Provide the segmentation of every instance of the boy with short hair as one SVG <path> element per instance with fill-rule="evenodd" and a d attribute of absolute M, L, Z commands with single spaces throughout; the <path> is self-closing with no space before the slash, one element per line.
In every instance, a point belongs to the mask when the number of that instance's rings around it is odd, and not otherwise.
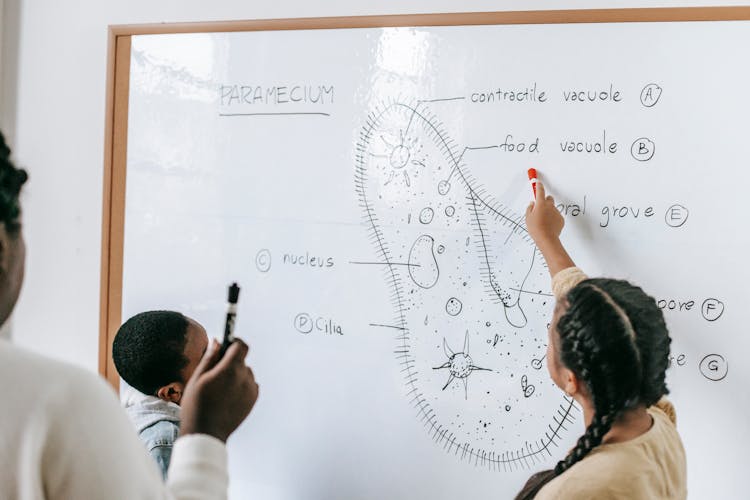
<path fill-rule="evenodd" d="M 113 344 L 113 360 L 120 376 L 129 386 L 123 395 L 124 406 L 148 452 L 155 459 L 166 479 L 172 451 L 172 447 L 179 434 L 180 416 L 180 404 L 186 384 L 206 350 L 208 343 L 206 331 L 200 324 L 178 312 L 170 311 L 148 311 L 136 315 L 124 323 L 117 332 Z"/>

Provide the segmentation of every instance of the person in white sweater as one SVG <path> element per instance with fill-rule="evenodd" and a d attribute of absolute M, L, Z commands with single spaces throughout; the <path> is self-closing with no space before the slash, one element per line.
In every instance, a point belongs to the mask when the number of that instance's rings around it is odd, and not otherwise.
<path fill-rule="evenodd" d="M 186 386 L 182 402 L 182 427 L 174 447 L 168 480 L 164 483 L 157 467 L 140 442 L 114 392 L 101 378 L 77 368 L 36 355 L 16 347 L 6 340 L 0 340 L 0 400 L 2 407 L 0 422 L 0 500 L 60 500 L 223 499 L 227 497 L 228 480 L 225 441 L 248 415 L 258 397 L 258 386 L 244 361 L 249 348 L 241 341 L 235 342 L 221 359 L 217 342 L 213 341 Z M 11 163 L 9 148 L 0 132 L 0 326 L 6 322 L 16 303 L 24 277 L 25 246 L 21 229 L 19 193 L 28 176 Z"/>

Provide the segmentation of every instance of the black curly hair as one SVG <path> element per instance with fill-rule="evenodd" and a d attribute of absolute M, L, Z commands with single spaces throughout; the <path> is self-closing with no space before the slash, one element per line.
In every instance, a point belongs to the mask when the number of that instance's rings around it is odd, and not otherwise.
<path fill-rule="evenodd" d="M 11 151 L 6 142 L 4 135 L 0 131 L 0 221 L 3 222 L 8 233 L 12 235 L 17 235 L 21 227 L 21 209 L 19 201 L 19 195 L 22 187 L 27 180 L 28 176 L 25 170 L 16 168 L 11 159 Z"/>
<path fill-rule="evenodd" d="M 144 394 L 155 396 L 159 388 L 174 382 L 187 382 L 182 379 L 181 372 L 189 362 L 184 353 L 187 340 L 187 332 L 190 320 L 179 312 L 171 311 L 147 311 L 136 315 L 126 321 L 119 329 L 114 339 L 112 349 L 114 364 L 119 374 L 128 384 Z"/>
<path fill-rule="evenodd" d="M 586 386 L 591 396 L 595 411 L 592 421 L 571 451 L 551 470 L 532 475 L 515 500 L 533 499 L 543 486 L 578 462 L 599 445 L 618 417 L 627 410 L 640 406 L 650 407 L 669 392 L 665 380 L 671 342 L 663 315 L 655 300 L 638 287 L 622 280 L 602 279 L 587 279 L 571 289 L 563 301 L 568 308 L 559 319 L 556 328 L 559 338 L 559 361 L 574 373 Z"/>

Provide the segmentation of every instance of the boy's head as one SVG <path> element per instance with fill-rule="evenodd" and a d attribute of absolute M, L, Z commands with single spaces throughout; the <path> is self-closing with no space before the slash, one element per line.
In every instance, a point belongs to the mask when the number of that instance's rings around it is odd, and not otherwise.
<path fill-rule="evenodd" d="M 113 343 L 113 360 L 119 374 L 128 384 L 144 394 L 158 397 L 163 400 L 180 404 L 185 385 L 196 368 L 208 345 L 208 339 L 205 329 L 198 323 L 177 312 L 169 311 L 150 311 L 134 315 L 119 328 Z"/>

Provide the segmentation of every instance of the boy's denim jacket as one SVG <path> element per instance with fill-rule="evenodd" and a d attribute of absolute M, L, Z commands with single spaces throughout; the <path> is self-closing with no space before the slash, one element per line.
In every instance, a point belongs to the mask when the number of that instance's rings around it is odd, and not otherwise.
<path fill-rule="evenodd" d="M 164 479 L 166 479 L 173 445 L 179 434 L 180 412 L 180 407 L 174 403 L 166 402 L 156 397 L 143 394 L 130 387 L 125 387 L 122 393 L 124 406 L 128 415 L 135 426 L 139 436 L 149 453 L 153 457 L 160 468 Z"/>

